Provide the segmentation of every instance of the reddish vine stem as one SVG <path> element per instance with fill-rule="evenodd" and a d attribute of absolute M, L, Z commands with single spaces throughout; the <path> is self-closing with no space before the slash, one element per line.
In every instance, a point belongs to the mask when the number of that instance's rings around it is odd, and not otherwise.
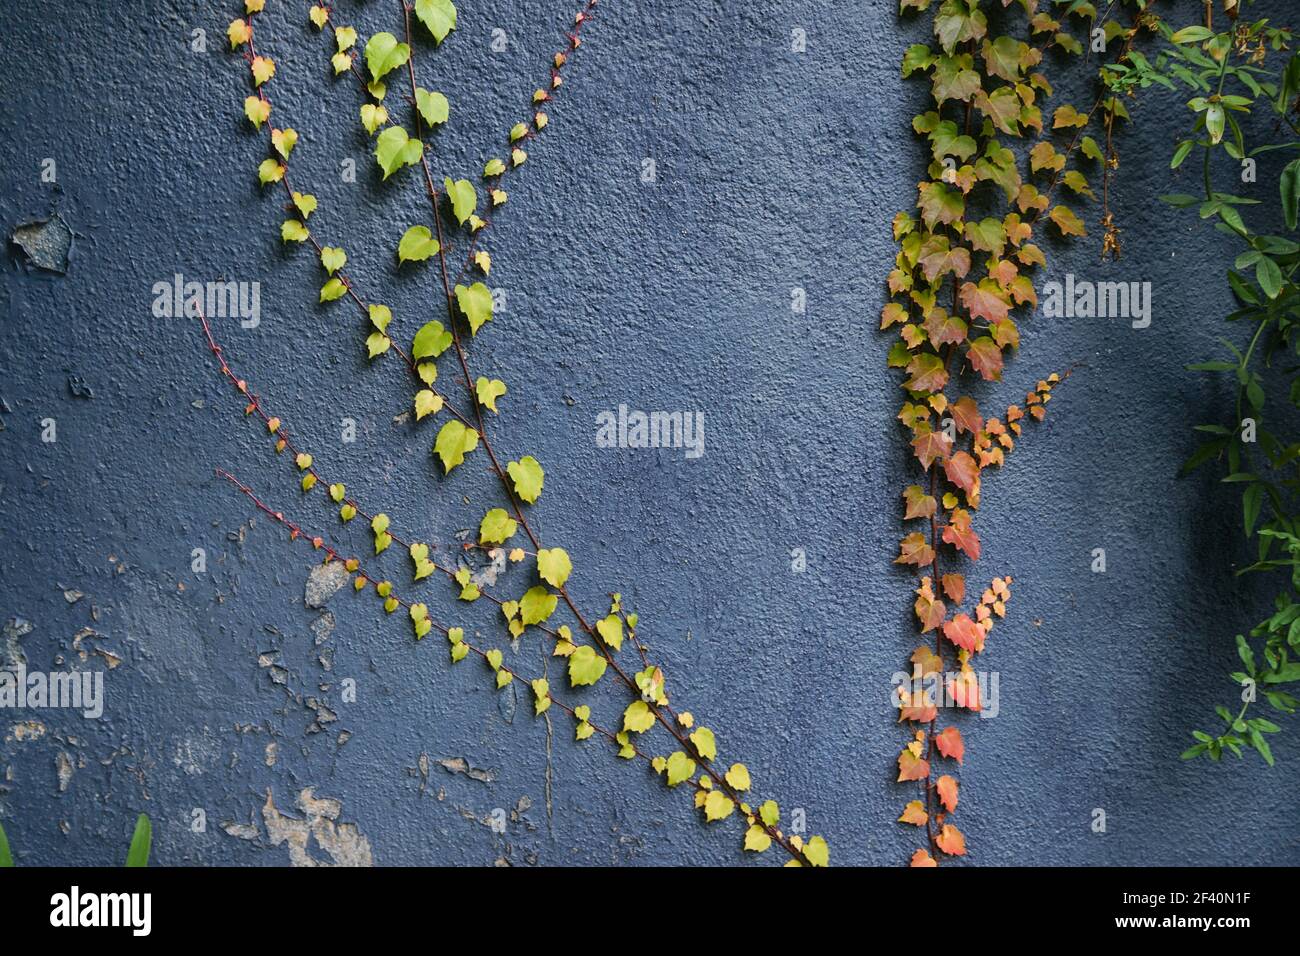
<path fill-rule="evenodd" d="M 258 510 L 289 530 L 291 540 L 304 540 L 327 555 L 329 560 L 336 561 L 346 566 L 348 560 L 319 536 L 315 536 L 261 500 L 253 490 L 228 471 L 217 467 L 215 474 L 233 484 Z M 626 744 L 618 739 L 618 735 L 594 721 L 588 716 L 584 721 L 617 747 L 630 747 L 635 757 L 652 764 L 653 758 L 642 751 L 629 739 Z M 580 720 L 575 708 L 569 706 L 547 691 L 550 702 L 575 720 Z M 351 572 L 371 586 L 382 584 L 357 561 L 356 570 Z M 503 662 L 497 668 L 515 678 L 531 685 L 531 680 Z M 463 637 L 460 642 L 486 662 L 490 660 L 486 652 Z M 391 591 L 389 596 L 409 611 L 413 604 Z M 431 626 L 446 636 L 451 629 L 429 618 Z M 704 790 L 698 781 L 691 780 L 692 789 Z"/>
<path fill-rule="evenodd" d="M 540 540 L 529 523 L 507 475 L 498 458 L 487 433 L 484 417 L 479 406 L 458 325 L 446 259 L 447 249 L 437 205 L 437 191 L 432 185 L 432 178 L 422 151 L 421 162 L 424 170 L 426 191 L 430 196 L 438 239 L 441 280 L 454 344 L 468 395 L 474 407 L 474 417 L 477 427 L 458 414 L 457 418 L 478 434 L 513 513 L 536 550 L 542 550 Z M 656 719 L 697 763 L 715 784 L 738 806 L 745 803 L 742 797 L 675 726 L 676 714 L 669 705 L 660 706 L 650 703 L 649 709 Z M 640 698 L 640 688 L 619 665 L 597 631 L 580 611 L 564 586 L 560 586 L 557 590 L 583 631 L 587 633 L 620 680 L 636 697 Z M 807 857 L 774 827 L 767 824 L 755 814 L 755 823 L 793 857 L 811 865 Z M 580 45 L 578 30 L 591 17 L 598 0 L 588 0 L 584 10 L 577 15 L 574 30 L 568 33 L 570 52 Z M 368 313 L 368 309 L 343 276 L 341 280 L 353 300 Z M 562 62 L 558 62 L 551 68 L 552 90 L 559 88 L 559 72 Z M 477 234 L 471 240 L 467 260 L 459 275 L 472 263 Z M 403 1 L 403 16 L 409 38 L 409 10 Z M 352 63 L 351 71 L 366 86 L 364 79 Z M 256 56 L 250 36 L 247 56 Z M 407 67 L 414 97 L 413 67 Z M 492 221 L 490 213 L 478 233 Z M 259 89 L 257 94 L 265 101 L 265 93 Z M 417 116 L 417 134 L 420 128 Z"/>

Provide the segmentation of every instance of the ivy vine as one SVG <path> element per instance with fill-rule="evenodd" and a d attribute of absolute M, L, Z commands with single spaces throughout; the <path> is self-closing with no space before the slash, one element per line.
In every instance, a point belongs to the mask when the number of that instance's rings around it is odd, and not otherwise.
<path fill-rule="evenodd" d="M 1092 185 L 1100 178 L 1104 254 L 1118 255 L 1118 232 L 1107 204 L 1110 172 L 1118 164 L 1111 130 L 1129 115 L 1118 95 L 1107 89 L 1085 110 L 1064 102 L 1049 108 L 1054 92 L 1049 74 L 1052 64 L 1100 47 L 1118 62 L 1126 57 L 1138 32 L 1154 26 L 1141 6 L 1128 26 L 1085 2 L 1058 3 L 1060 20 L 1031 0 L 1020 0 L 1024 22 L 1014 27 L 1014 10 L 982 9 L 979 0 L 901 0 L 900 14 L 930 12 L 934 40 L 909 47 L 902 61 L 902 76 L 929 79 L 932 107 L 913 119 L 912 130 L 926 141 L 927 177 L 918 184 L 917 208 L 896 215 L 892 233 L 899 244 L 879 327 L 897 330 L 886 363 L 902 372 L 904 397 L 898 416 L 922 477 L 903 491 L 903 521 L 921 524 L 902 538 L 895 562 L 919 574 L 913 608 L 922 635 L 933 633 L 933 643 L 914 647 L 910 681 L 897 688 L 898 717 L 910 736 L 897 757 L 897 781 L 920 786 L 920 797 L 907 802 L 898 822 L 925 831 L 925 845 L 910 858 L 912 867 L 936 867 L 941 858 L 967 855 L 966 836 L 951 820 L 960 803 L 960 783 L 955 774 L 967 754 L 967 741 L 956 721 L 941 720 L 942 711 L 978 713 L 982 708 L 980 679 L 972 661 L 986 648 L 995 620 L 1005 617 L 1012 577 L 995 575 L 987 587 L 970 589 L 962 566 L 979 560 L 984 545 L 975 526 L 985 469 L 1003 466 L 1029 419 L 1042 421 L 1054 391 L 1070 372 L 1043 377 L 998 415 L 986 415 L 962 379 L 1000 382 L 1007 355 L 1019 348 L 1018 316 L 1033 310 L 1038 300 L 1031 271 L 1047 263 L 1040 239 L 1045 229 L 1063 239 L 1087 235 L 1083 218 L 1068 204 L 1097 199 Z"/>
<path fill-rule="evenodd" d="M 265 502 L 257 492 L 226 469 L 217 472 L 263 514 L 328 561 L 343 564 L 357 593 L 370 593 L 385 613 L 405 615 L 417 642 L 434 630 L 445 638 L 451 663 L 478 659 L 498 689 L 526 681 L 539 717 L 553 707 L 572 718 L 575 739 L 602 738 L 618 758 L 642 762 L 670 788 L 685 788 L 704 821 L 740 820 L 744 850 L 761 854 L 775 844 L 790 857 L 786 865 L 827 866 L 830 851 L 824 838 L 785 832 L 777 802 L 757 799 L 747 766 L 722 760 L 715 732 L 669 702 L 667 675 L 652 661 L 638 617 L 615 591 L 602 614 L 581 610 L 567 588 L 575 567 L 567 549 L 542 540 L 528 517 L 546 487 L 546 470 L 536 456 L 503 454 L 490 424 L 507 419 L 510 391 L 503 380 L 471 371 L 471 346 L 496 317 L 488 277 L 495 264 L 483 241 L 508 196 L 504 184 L 529 159 L 528 148 L 551 122 L 548 112 L 599 2 L 586 0 L 550 63 L 547 81 L 532 93 L 528 115 L 508 131 L 501 153 L 472 176 L 436 175 L 428 131 L 447 121 L 453 105 L 444 94 L 418 85 L 415 23 L 438 45 L 449 41 L 459 22 L 452 0 L 420 0 L 400 4 L 398 32 L 378 32 L 365 39 L 326 2 L 311 6 L 307 18 L 328 39 L 327 53 L 336 78 L 356 81 L 358 121 L 373 140 L 373 155 L 385 181 L 414 184 L 428 202 L 428 221 L 405 224 L 393 250 L 400 270 L 431 268 L 439 317 L 408 327 L 387 305 L 365 293 L 349 271 L 346 249 L 329 243 L 313 224 L 319 201 L 302 183 L 290 183 L 291 156 L 307 140 L 274 109 L 267 91 L 276 74 L 276 61 L 258 46 L 265 0 L 245 0 L 243 15 L 229 23 L 229 47 L 242 53 L 251 88 L 242 108 L 251 129 L 266 132 L 266 153 L 256 172 L 263 187 L 283 193 L 287 215 L 278 226 L 283 243 L 310 246 L 322 272 L 318 304 L 348 300 L 363 321 L 357 341 L 372 361 L 392 353 L 409 372 L 414 420 L 441 419 L 431 448 L 444 476 L 450 476 L 472 456 L 483 456 L 500 486 L 500 503 L 479 517 L 477 540 L 463 547 L 532 567 L 537 581 L 520 594 L 502 594 L 474 581 L 470 566 L 453 554 L 441 554 L 327 474 L 316 454 L 296 441 L 279 413 L 233 369 L 207 317 L 200 317 L 208 348 L 251 419 L 259 422 L 274 450 L 289 459 L 304 497 L 331 509 L 340 523 L 367 521 L 374 550 L 367 563 Z M 500 610 L 502 631 L 512 639 L 538 636 L 566 666 L 569 694 L 507 662 L 501 648 L 472 638 L 453 610 L 415 597 L 434 580 L 444 580 L 450 604 L 487 600 Z M 621 717 L 614 723 L 598 722 L 588 688 L 613 682 L 621 699 Z M 380 570 L 394 544 L 409 557 L 402 584 L 393 584 L 397 569 Z M 666 738 L 666 747 L 652 742 L 656 726 Z"/>

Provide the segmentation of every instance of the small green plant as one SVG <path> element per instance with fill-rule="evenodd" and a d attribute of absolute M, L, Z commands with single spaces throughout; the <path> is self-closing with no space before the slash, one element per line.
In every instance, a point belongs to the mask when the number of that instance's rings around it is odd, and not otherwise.
<path fill-rule="evenodd" d="M 138 817 L 125 863 L 125 867 L 147 867 L 151 849 L 152 834 L 151 823 L 147 815 L 142 813 Z M 10 846 L 4 828 L 0 824 L 0 868 L 7 868 L 15 866 Z"/>
<path fill-rule="evenodd" d="M 1250 711 L 1262 696 L 1277 713 L 1294 714 L 1299 701 L 1283 687 L 1300 681 L 1300 616 L 1300 437 L 1283 434 L 1267 396 L 1286 385 L 1290 406 L 1300 408 L 1300 294 L 1300 244 L 1294 238 L 1300 215 L 1300 157 L 1285 163 L 1269 204 L 1253 196 L 1257 162 L 1278 150 L 1290 156 L 1300 150 L 1300 130 L 1296 123 L 1300 92 L 1300 56 L 1289 50 L 1293 34 L 1265 19 L 1243 20 L 1241 3 L 1225 2 L 1221 29 L 1215 29 L 1213 5 L 1205 4 L 1202 22 L 1178 28 L 1160 23 L 1163 46 L 1152 60 L 1136 57 L 1103 72 L 1107 84 L 1120 96 L 1155 86 L 1194 94 L 1186 103 L 1190 127 L 1174 148 L 1170 166 L 1177 170 L 1199 151 L 1201 188 L 1199 194 L 1181 193 L 1160 197 L 1168 204 L 1214 222 L 1216 230 L 1240 241 L 1240 251 L 1224 272 L 1238 308 L 1227 316 L 1241 342 L 1223 338 L 1224 357 L 1189 365 L 1190 370 L 1228 377 L 1235 385 L 1234 407 L 1219 420 L 1195 426 L 1206 439 L 1183 466 L 1183 474 L 1212 463 L 1222 469 L 1222 481 L 1241 489 L 1243 534 L 1256 542 L 1255 560 L 1237 574 L 1282 571 L 1283 586 L 1275 598 L 1273 613 L 1235 643 L 1242 669 L 1228 675 L 1240 689 L 1240 706 L 1215 708 L 1223 725 L 1214 733 L 1195 730 L 1195 743 L 1181 756 L 1219 759 L 1226 752 L 1241 758 L 1245 749 L 1253 749 L 1271 766 L 1275 760 L 1265 735 L 1279 732 L 1279 725 Z M 1259 229 L 1278 220 L 1289 236 Z"/>

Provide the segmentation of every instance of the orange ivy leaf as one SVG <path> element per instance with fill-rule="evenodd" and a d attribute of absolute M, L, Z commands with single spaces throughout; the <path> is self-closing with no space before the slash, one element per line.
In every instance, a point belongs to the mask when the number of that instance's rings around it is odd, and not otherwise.
<path fill-rule="evenodd" d="M 949 726 L 933 738 L 940 753 L 945 757 L 955 759 L 960 765 L 963 761 L 964 755 L 964 742 L 960 731 L 955 727 Z"/>
<path fill-rule="evenodd" d="M 943 632 L 945 637 L 955 645 L 971 652 L 979 650 L 982 646 L 985 635 L 983 631 L 969 615 L 961 613 L 943 624 Z"/>
<path fill-rule="evenodd" d="M 934 629 L 943 623 L 946 613 L 946 606 L 943 601 L 937 600 L 932 589 L 931 578 L 927 576 L 922 579 L 921 587 L 916 590 L 917 598 L 914 607 L 915 612 L 920 622 L 922 634 Z"/>
<path fill-rule="evenodd" d="M 1087 236 L 1086 229 L 1083 223 L 1073 211 L 1066 207 L 1058 205 L 1052 208 L 1049 214 L 1049 218 L 1056 225 L 1063 235 Z"/>
<path fill-rule="evenodd" d="M 958 829 L 950 824 L 945 824 L 936 839 L 936 844 L 941 851 L 949 855 L 958 856 L 965 855 L 966 851 L 964 836 Z"/>
<path fill-rule="evenodd" d="M 992 381 L 1000 380 L 1003 366 L 1003 358 L 1001 350 L 990 336 L 981 336 L 970 343 L 967 352 L 967 358 L 971 365 L 985 380 Z"/>
<path fill-rule="evenodd" d="M 910 564 L 920 567 L 932 564 L 934 560 L 934 552 L 922 533 L 916 532 L 906 536 L 900 543 L 900 555 L 893 563 Z"/>
<path fill-rule="evenodd" d="M 942 583 L 943 591 L 949 599 L 959 604 L 964 600 L 965 586 L 964 576 L 957 574 L 946 574 L 942 576 Z"/>
<path fill-rule="evenodd" d="M 947 458 L 944 463 L 945 474 L 950 482 L 971 496 L 972 489 L 978 489 L 980 469 L 978 464 L 970 454 L 964 451 L 960 451 Z"/>
<path fill-rule="evenodd" d="M 912 485 L 905 490 L 903 495 L 906 505 L 905 520 L 917 518 L 927 518 L 933 515 L 937 508 L 937 501 L 933 496 L 926 494 L 919 485 Z"/>
<path fill-rule="evenodd" d="M 956 547 L 963 552 L 973 560 L 979 560 L 981 548 L 980 539 L 971 527 L 969 511 L 959 508 L 953 511 L 950 522 L 944 529 L 942 537 L 943 541 Z"/>
<path fill-rule="evenodd" d="M 936 789 L 941 801 L 948 811 L 952 812 L 957 808 L 959 787 L 957 781 L 954 777 L 945 774 L 939 777 L 936 783 Z"/>
<path fill-rule="evenodd" d="M 923 806 L 922 802 L 918 800 L 914 800 L 907 804 L 903 813 L 898 819 L 898 822 L 911 824 L 919 827 L 926 825 L 928 819 L 928 815 Z"/>
<path fill-rule="evenodd" d="M 917 868 L 938 867 L 937 863 L 925 849 L 917 849 L 911 858 L 910 867 Z"/>
<path fill-rule="evenodd" d="M 943 308 L 935 308 L 926 318 L 924 324 L 925 330 L 929 335 L 931 344 L 936 348 L 945 344 L 958 344 L 966 340 L 968 332 L 968 327 L 965 321 L 955 316 L 951 316 Z"/>
<path fill-rule="evenodd" d="M 923 645 L 917 648 L 910 657 L 910 661 L 921 670 L 922 676 L 939 672 L 943 666 L 943 661 L 930 647 Z"/>
<path fill-rule="evenodd" d="M 983 319 L 991 323 L 1000 321 L 1008 317 L 1010 307 L 996 281 L 985 279 L 977 284 L 967 281 L 960 286 L 959 299 L 972 319 Z"/>
<path fill-rule="evenodd" d="M 905 322 L 907 318 L 907 310 L 902 304 L 895 302 L 889 302 L 882 309 L 880 330 L 887 329 L 892 325 L 899 322 Z"/>
<path fill-rule="evenodd" d="M 966 668 L 957 677 L 948 681 L 947 686 L 948 692 L 957 706 L 977 712 L 981 709 L 978 680 L 973 670 Z"/>
<path fill-rule="evenodd" d="M 916 457 L 921 463 L 923 468 L 929 469 L 936 458 L 945 458 L 950 452 L 954 442 L 941 432 L 930 431 L 918 435 L 912 442 Z"/>
<path fill-rule="evenodd" d="M 898 758 L 899 774 L 896 782 L 913 781 L 923 779 L 929 775 L 929 762 L 919 756 L 920 744 L 917 740 L 902 749 Z"/>
<path fill-rule="evenodd" d="M 963 396 L 952 405 L 952 417 L 959 432 L 977 433 L 983 430 L 984 422 L 976 403 L 972 398 Z"/>
<path fill-rule="evenodd" d="M 902 386 L 913 392 L 940 392 L 949 380 L 944 361 L 935 353 L 924 353 L 914 357 L 906 368 L 910 377 Z"/>

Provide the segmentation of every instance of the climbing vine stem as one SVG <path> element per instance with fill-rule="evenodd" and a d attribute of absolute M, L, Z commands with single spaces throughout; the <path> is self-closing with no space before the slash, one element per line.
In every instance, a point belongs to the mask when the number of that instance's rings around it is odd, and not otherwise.
<path fill-rule="evenodd" d="M 435 575 L 452 585 L 448 600 L 458 610 L 485 598 L 500 611 L 503 628 L 514 642 L 536 633 L 547 635 L 552 656 L 563 659 L 572 693 L 590 695 L 609 671 L 621 692 L 622 722 L 618 729 L 592 721 L 592 703 L 561 703 L 546 677 L 527 679 L 539 717 L 553 705 L 574 719 L 576 740 L 598 736 L 613 744 L 619 758 L 645 761 L 670 789 L 685 785 L 706 824 L 735 817 L 744 822 L 744 850 L 761 854 L 775 843 L 789 856 L 788 865 L 825 866 L 830 854 L 824 838 L 785 830 L 775 800 L 755 801 L 749 769 L 742 763 L 723 764 L 714 732 L 668 702 L 667 677 L 638 636 L 639 620 L 615 591 L 604 615 L 584 614 L 566 586 L 575 567 L 565 548 L 544 545 L 529 514 L 543 492 L 547 473 L 535 456 L 506 457 L 492 437 L 489 421 L 508 418 L 510 392 L 503 380 L 471 372 L 470 346 L 499 314 L 487 278 L 495 265 L 479 239 L 508 197 L 501 183 L 529 159 L 526 149 L 551 122 L 546 108 L 563 84 L 563 70 L 582 43 L 581 31 L 594 18 L 598 0 L 586 0 L 565 34 L 564 47 L 551 57 L 547 84 L 532 93 L 530 115 L 508 131 L 505 158 L 493 157 L 474 178 L 433 175 L 438 159 L 427 141 L 430 131 L 448 121 L 452 106 L 445 94 L 421 87 L 414 59 L 421 42 L 446 43 L 457 26 L 458 13 L 451 0 L 420 0 L 398 4 L 401 37 L 382 30 L 363 41 L 355 27 L 338 21 L 335 6 L 317 3 L 308 10 L 309 21 L 332 41 L 333 73 L 356 79 L 364 95 L 358 114 L 383 180 L 410 178 L 427 198 L 431 222 L 408 225 L 394 244 L 399 275 L 432 267 L 438 316 L 421 323 L 407 345 L 399 344 L 393 309 L 374 298 L 362 295 L 347 270 L 347 251 L 317 239 L 311 224 L 318 198 L 289 186 L 289 165 L 300 138 L 293 127 L 276 125 L 267 86 L 275 75 L 275 63 L 256 47 L 255 35 L 265 0 L 245 0 L 244 11 L 227 29 L 232 50 L 241 50 L 252 84 L 243 113 L 254 130 L 266 129 L 270 154 L 257 167 L 262 186 L 280 185 L 288 200 L 280 234 L 285 245 L 306 244 L 324 273 L 317 301 L 322 310 L 346 296 L 363 316 L 365 353 L 373 361 L 390 351 L 398 355 L 416 383 L 412 400 L 415 429 L 427 418 L 438 426 L 431 450 L 447 483 L 479 448 L 500 486 L 501 506 L 488 508 L 478 521 L 477 539 L 448 554 L 396 525 L 385 512 L 364 504 L 343 482 L 329 480 L 313 452 L 292 438 L 284 421 L 231 366 L 208 317 L 198 314 L 204 336 L 226 382 L 240 395 L 246 416 L 259 422 L 276 450 L 293 463 L 301 493 L 329 506 L 344 527 L 359 518 L 369 524 L 376 563 L 394 543 L 407 552 L 412 589 Z M 451 624 L 457 610 L 435 616 L 426 603 L 397 595 L 394 583 L 268 505 L 229 471 L 218 470 L 257 510 L 288 530 L 291 539 L 308 541 L 327 562 L 342 562 L 356 592 L 371 591 L 388 615 L 405 608 L 417 641 L 434 629 L 446 636 L 453 665 L 472 653 L 487 664 L 499 690 L 511 686 L 521 670 L 506 662 L 504 650 L 469 642 L 465 628 Z M 522 594 L 507 594 L 504 584 L 477 571 L 469 558 L 487 557 L 493 568 L 524 564 L 535 579 Z M 439 365 L 449 351 L 468 406 L 457 409 L 439 377 Z M 405 80 L 411 117 L 409 130 L 389 109 L 391 82 Z M 652 730 L 666 730 L 667 752 L 655 754 Z M 639 666 L 620 654 L 626 641 L 637 647 Z M 458 270 L 448 262 L 457 244 L 466 251 Z M 559 621 L 570 615 L 577 630 Z M 417 40 L 417 22 L 427 36 Z"/>

